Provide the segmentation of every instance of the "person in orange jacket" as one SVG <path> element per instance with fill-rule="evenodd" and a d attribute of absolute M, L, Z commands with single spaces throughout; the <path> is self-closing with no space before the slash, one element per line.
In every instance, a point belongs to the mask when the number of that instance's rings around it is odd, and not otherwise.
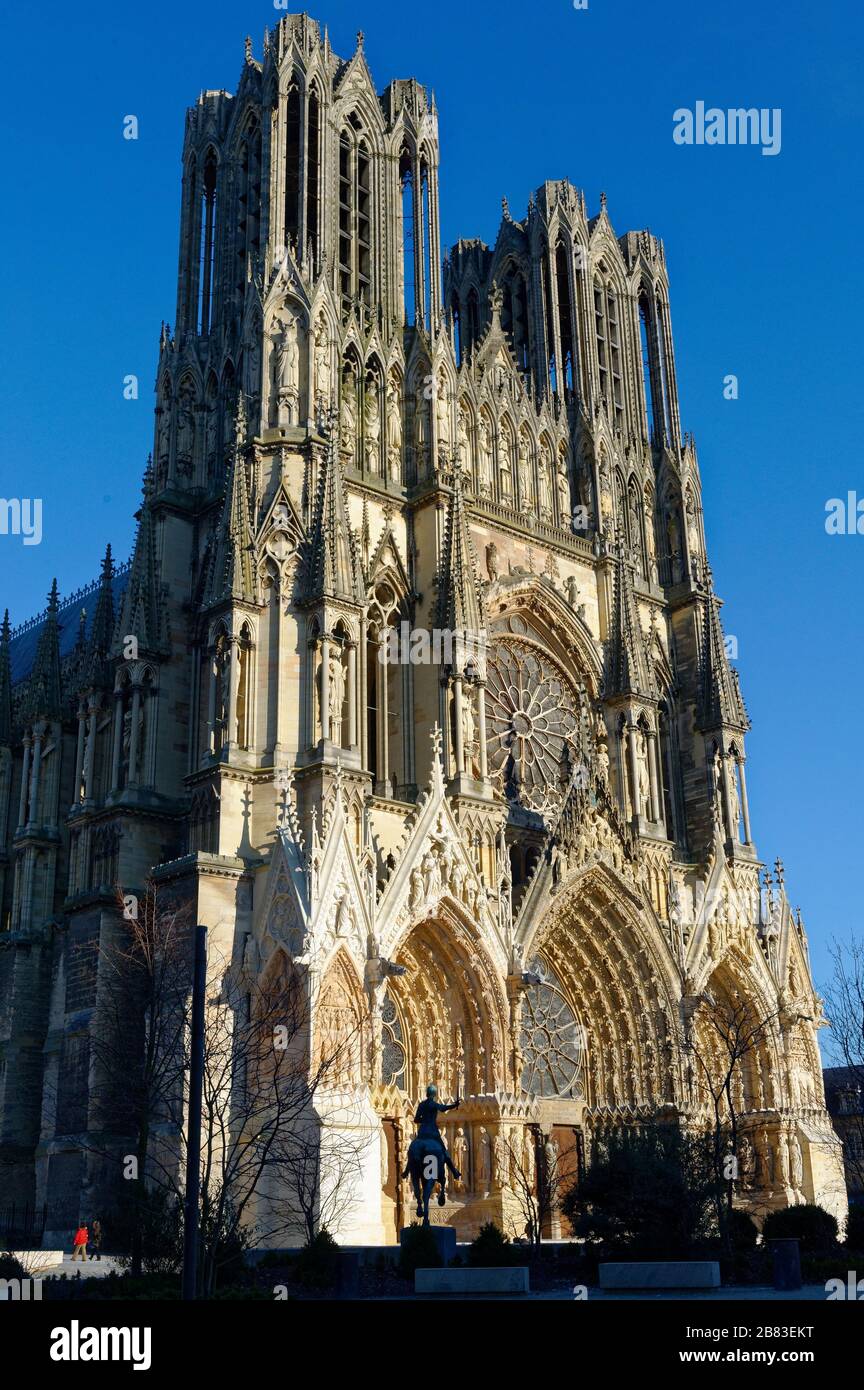
<path fill-rule="evenodd" d="M 86 1262 L 86 1249 L 89 1238 L 89 1234 L 86 1225 L 81 1225 L 74 1235 L 72 1262 L 80 1252 L 81 1262 Z"/>

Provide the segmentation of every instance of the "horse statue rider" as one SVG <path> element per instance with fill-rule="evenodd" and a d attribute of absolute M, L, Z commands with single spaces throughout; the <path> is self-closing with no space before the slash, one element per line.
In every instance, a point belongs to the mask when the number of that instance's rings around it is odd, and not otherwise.
<path fill-rule="evenodd" d="M 415 1116 L 415 1123 L 418 1127 L 416 1135 L 409 1146 L 406 1165 L 403 1176 L 410 1178 L 417 1205 L 417 1215 L 422 1218 L 424 1226 L 429 1224 L 429 1202 L 432 1190 L 437 1182 L 440 1186 L 438 1204 L 444 1206 L 446 1199 L 446 1172 L 448 1168 L 457 1180 L 462 1176 L 452 1162 L 444 1140 L 438 1128 L 437 1115 L 458 1108 L 460 1101 L 459 1094 L 450 1105 L 437 1102 L 437 1086 L 429 1084 L 426 1091 L 426 1099 L 419 1104 Z"/>

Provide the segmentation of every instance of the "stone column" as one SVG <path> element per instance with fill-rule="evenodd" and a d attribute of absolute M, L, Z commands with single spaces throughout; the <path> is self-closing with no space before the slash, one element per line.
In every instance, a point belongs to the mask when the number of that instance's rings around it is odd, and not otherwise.
<path fill-rule="evenodd" d="M 217 663 L 215 650 L 211 656 L 210 667 L 210 677 L 208 695 L 208 719 L 209 741 L 209 753 L 214 754 L 218 751 L 216 747 L 216 700 L 218 673 L 218 661 Z"/>
<path fill-rule="evenodd" d="M 137 682 L 132 688 L 131 720 L 129 762 L 129 774 L 128 783 L 130 787 L 138 785 L 138 759 L 140 754 L 139 743 L 139 724 L 141 705 L 141 686 Z"/>
<path fill-rule="evenodd" d="M 349 746 L 353 751 L 357 746 L 357 716 L 359 697 L 357 686 L 357 656 L 356 645 L 355 641 L 349 641 L 347 645 L 348 659 L 347 669 L 348 689 Z"/>
<path fill-rule="evenodd" d="M 83 766 L 84 799 L 92 801 L 94 792 L 93 782 L 94 778 L 95 752 L 95 747 L 98 711 L 98 700 L 90 701 L 88 713 L 88 738 L 86 748 L 86 756 Z M 81 785 L 79 780 L 75 786 Z"/>
<path fill-rule="evenodd" d="M 483 781 L 488 780 L 487 742 L 485 699 L 486 689 L 485 682 L 479 682 L 477 689 L 478 737 L 480 777 Z"/>
<path fill-rule="evenodd" d="M 239 653 L 237 637 L 233 634 L 229 639 L 229 647 L 228 658 L 230 663 L 229 672 L 229 690 L 228 709 L 226 713 L 226 739 L 229 749 L 234 749 L 237 745 L 237 721 L 236 716 L 239 685 Z"/>
<path fill-rule="evenodd" d="M 86 712 L 83 700 L 78 707 L 78 724 L 73 802 L 73 806 L 78 804 L 81 799 L 81 790 L 83 770 L 84 750 L 84 741 L 86 718 Z"/>
<path fill-rule="evenodd" d="M 637 745 L 638 730 L 634 722 L 627 722 L 629 765 L 631 792 L 631 809 L 633 816 L 638 818 L 640 813 Z"/>
<path fill-rule="evenodd" d="M 739 755 L 737 762 L 739 776 L 741 808 L 744 832 L 744 842 L 747 846 L 752 844 L 748 798 L 747 794 L 745 770 L 745 759 Z"/>
<path fill-rule="evenodd" d="M 119 790 L 120 780 L 120 768 L 122 747 L 123 694 L 121 690 L 116 690 L 114 696 L 115 701 L 113 726 L 112 765 L 111 786 L 113 791 Z"/>
<path fill-rule="evenodd" d="M 39 724 L 34 730 L 32 764 L 30 778 L 28 824 L 32 824 L 38 813 L 38 800 L 41 764 L 42 741 L 44 736 L 44 725 Z"/>
<path fill-rule="evenodd" d="M 378 758 L 377 781 L 386 791 L 389 778 L 389 756 L 388 733 L 389 714 L 388 709 L 388 663 L 380 659 L 382 654 L 381 636 L 379 636 L 377 655 L 378 727 Z"/>
<path fill-rule="evenodd" d="M 659 792 L 659 777 L 656 738 L 656 731 L 650 727 L 646 732 L 650 790 L 651 822 L 658 823 L 662 820 Z"/>
<path fill-rule="evenodd" d="M 23 828 L 26 823 L 31 755 L 31 739 L 29 735 L 25 735 L 23 741 L 24 751 L 19 803 L 18 827 Z"/>
<path fill-rule="evenodd" d="M 321 657 L 320 664 L 320 721 L 322 742 L 326 743 L 330 737 L 329 700 L 329 691 L 330 675 L 329 671 L 330 643 L 329 639 L 326 635 L 321 637 L 320 646 Z"/>
<path fill-rule="evenodd" d="M 462 676 L 458 675 L 454 678 L 453 687 L 455 755 L 456 769 L 457 776 L 465 773 L 465 755 L 462 720 L 463 704 Z"/>

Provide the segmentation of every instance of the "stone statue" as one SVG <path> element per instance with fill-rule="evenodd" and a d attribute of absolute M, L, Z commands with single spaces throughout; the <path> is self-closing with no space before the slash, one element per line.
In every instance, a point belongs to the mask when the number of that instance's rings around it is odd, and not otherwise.
<path fill-rule="evenodd" d="M 402 421 L 398 378 L 392 373 L 388 383 L 387 406 L 387 451 L 389 478 L 391 482 L 400 482 L 402 474 Z"/>
<path fill-rule="evenodd" d="M 380 447 L 381 425 L 379 395 L 377 382 L 371 377 L 367 382 L 365 394 L 364 425 L 365 436 L 366 470 L 373 474 L 380 474 Z"/>
<path fill-rule="evenodd" d="M 347 458 L 349 466 L 353 466 L 356 456 L 357 422 L 357 407 L 356 384 L 354 373 L 349 371 L 343 376 L 340 428 L 340 447 L 343 453 Z"/>
<path fill-rule="evenodd" d="M 468 1167 L 468 1146 L 464 1130 L 461 1126 L 457 1128 L 452 1147 L 453 1161 L 460 1176 L 454 1180 L 454 1188 L 459 1191 L 464 1191 L 466 1186 L 466 1175 Z"/>
<path fill-rule="evenodd" d="M 319 318 L 315 328 L 314 343 L 315 399 L 319 413 L 322 417 L 329 408 L 331 377 L 330 345 L 326 321 L 323 313 Z"/>
<path fill-rule="evenodd" d="M 570 529 L 570 487 L 565 463 L 559 466 L 557 477 L 557 482 L 559 525 L 566 529 Z"/>
<path fill-rule="evenodd" d="M 492 443 L 491 428 L 488 416 L 482 411 L 479 422 L 478 457 L 478 477 L 480 494 L 485 496 L 490 494 L 491 489 L 492 465 Z M 502 476 L 502 491 L 504 481 Z M 467 442 L 467 428 L 466 430 L 466 444 Z"/>
<path fill-rule="evenodd" d="M 476 1150 L 476 1190 L 482 1195 L 488 1195 L 491 1185 L 491 1167 L 492 1149 L 490 1137 L 485 1127 L 481 1126 L 478 1132 Z"/>
<path fill-rule="evenodd" d="M 436 423 L 438 451 L 446 456 L 449 450 L 450 440 L 450 413 L 447 395 L 447 386 L 446 379 L 442 376 L 438 385 L 436 399 Z"/>
<path fill-rule="evenodd" d="M 637 733 L 637 748 L 639 813 L 647 818 L 650 813 L 650 780 L 647 742 L 647 738 L 644 730 L 640 728 Z"/>
<path fill-rule="evenodd" d="M 493 1147 L 495 1172 L 494 1177 L 496 1187 L 501 1188 L 507 1186 L 507 1171 L 508 1167 L 507 1158 L 507 1143 L 504 1134 L 500 1132 L 494 1136 Z"/>
<path fill-rule="evenodd" d="M 541 516 L 550 520 L 552 509 L 550 479 L 551 460 L 547 446 L 542 446 L 539 461 L 539 505 Z"/>
<path fill-rule="evenodd" d="M 490 582 L 496 582 L 499 575 L 498 550 L 496 543 L 492 541 L 486 547 L 485 555 L 487 572 Z"/>
<path fill-rule="evenodd" d="M 531 486 L 529 448 L 528 442 L 524 435 L 520 435 L 517 459 L 517 465 L 519 489 L 519 500 L 522 507 L 529 511 L 533 510 L 533 490 Z"/>

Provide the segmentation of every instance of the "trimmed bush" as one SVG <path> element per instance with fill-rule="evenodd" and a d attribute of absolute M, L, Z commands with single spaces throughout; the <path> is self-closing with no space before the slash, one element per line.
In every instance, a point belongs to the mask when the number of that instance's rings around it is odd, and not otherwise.
<path fill-rule="evenodd" d="M 864 1251 L 864 1206 L 857 1205 L 850 1208 L 846 1227 L 845 1243 L 850 1250 Z"/>
<path fill-rule="evenodd" d="M 398 1269 L 400 1274 L 407 1279 L 412 1279 L 417 1268 L 442 1268 L 442 1261 L 437 1244 L 430 1228 L 422 1226 L 417 1223 L 413 1223 L 403 1234 Z"/>
<path fill-rule="evenodd" d="M 27 1277 L 26 1272 L 22 1264 L 11 1253 L 0 1253 L 0 1278 L 9 1280 L 14 1279 L 20 1280 Z"/>
<path fill-rule="evenodd" d="M 332 1288 L 338 1280 L 339 1246 L 327 1230 L 323 1227 L 300 1251 L 293 1265 L 293 1273 L 298 1283 L 309 1289 L 323 1289 Z"/>
<path fill-rule="evenodd" d="M 472 1243 L 467 1253 L 467 1262 L 470 1267 L 500 1267 L 512 1265 L 519 1257 L 519 1251 L 512 1246 L 508 1238 L 492 1221 L 482 1226 L 478 1235 Z"/>
<path fill-rule="evenodd" d="M 765 1220 L 762 1233 L 765 1241 L 782 1238 L 797 1238 L 800 1242 L 801 1250 L 810 1253 L 829 1250 L 837 1243 L 838 1224 L 835 1217 L 815 1204 L 800 1204 L 770 1213 Z"/>
<path fill-rule="evenodd" d="M 743 1252 L 755 1249 L 759 1233 L 757 1225 L 748 1213 L 734 1208 L 727 1216 L 729 1234 L 733 1250 L 737 1252 Z"/>

